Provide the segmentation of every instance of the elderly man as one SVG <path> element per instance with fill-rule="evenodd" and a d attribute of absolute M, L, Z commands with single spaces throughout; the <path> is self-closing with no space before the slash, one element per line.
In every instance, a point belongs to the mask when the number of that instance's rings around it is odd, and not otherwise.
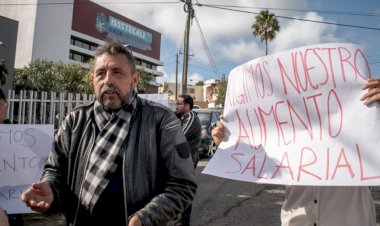
<path fill-rule="evenodd" d="M 96 99 L 93 103 L 73 110 L 65 119 L 58 131 L 41 180 L 22 194 L 21 199 L 34 210 L 39 212 L 56 211 L 63 211 L 69 225 L 125 225 L 134 226 L 163 225 L 172 220 L 192 202 L 197 187 L 194 174 L 194 169 L 188 145 L 179 120 L 170 109 L 155 103 L 140 98 L 134 91 L 138 81 L 138 75 L 132 55 L 120 42 L 110 40 L 97 48 L 92 77 Z"/>

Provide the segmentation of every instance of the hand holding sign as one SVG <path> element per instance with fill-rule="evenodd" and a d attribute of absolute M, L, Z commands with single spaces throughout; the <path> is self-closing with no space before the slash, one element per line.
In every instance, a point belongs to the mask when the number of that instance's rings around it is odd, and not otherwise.
<path fill-rule="evenodd" d="M 54 199 L 54 196 L 51 188 L 47 182 L 41 182 L 37 183 L 33 183 L 32 186 L 21 195 L 21 200 L 29 207 L 33 210 L 39 212 L 43 212 L 49 209 Z"/>
<path fill-rule="evenodd" d="M 212 137 L 216 145 L 219 146 L 219 145 L 222 141 L 226 141 L 227 137 L 227 129 L 223 126 L 222 122 L 220 122 L 224 119 L 223 115 L 221 115 L 220 118 L 221 121 L 218 121 L 216 124 L 216 127 L 211 131 L 212 135 Z"/>
<path fill-rule="evenodd" d="M 361 100 L 365 102 L 363 103 L 368 106 L 376 102 L 376 101 L 380 101 L 380 78 L 376 78 L 378 79 L 369 79 L 367 83 L 364 85 L 362 87 L 363 90 L 368 89 L 368 92 L 364 95 L 362 96 Z"/>

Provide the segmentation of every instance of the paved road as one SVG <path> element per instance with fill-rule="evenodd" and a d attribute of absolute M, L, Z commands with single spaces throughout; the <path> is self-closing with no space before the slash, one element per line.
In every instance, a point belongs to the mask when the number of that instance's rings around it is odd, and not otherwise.
<path fill-rule="evenodd" d="M 204 160 L 199 163 L 196 173 L 198 177 L 199 188 L 194 203 L 194 208 L 192 220 L 192 226 L 199 226 L 230 225 L 249 226 L 254 225 L 267 226 L 280 225 L 280 210 L 284 196 L 283 186 L 275 185 L 259 185 L 251 183 L 236 181 L 202 174 L 199 172 L 203 169 L 207 162 Z"/>
<path fill-rule="evenodd" d="M 280 225 L 280 211 L 285 195 L 284 186 L 278 185 L 264 185 L 237 181 L 214 177 L 200 173 L 203 168 L 207 164 L 207 160 L 202 160 L 198 165 L 197 173 L 199 188 L 194 203 L 194 208 L 192 222 L 192 226 L 218 226 L 227 225 L 250 226 L 273 226 Z M 380 226 L 380 187 L 373 187 L 372 192 L 375 202 L 377 214 L 377 226 Z"/>
<path fill-rule="evenodd" d="M 201 174 L 201 171 L 207 163 L 207 159 L 201 160 L 196 171 L 199 187 L 193 206 L 192 222 L 192 226 L 222 226 L 226 225 L 233 226 L 275 226 L 280 225 L 280 211 L 282 203 L 284 199 L 284 187 L 277 185 L 261 185 L 225 179 L 207 175 Z M 37 215 L 25 215 L 25 225 L 30 226 L 64 226 L 63 219 L 60 215 L 55 215 L 48 218 Z M 372 191 L 377 211 L 377 226 L 380 226 L 380 187 L 374 187 Z"/>

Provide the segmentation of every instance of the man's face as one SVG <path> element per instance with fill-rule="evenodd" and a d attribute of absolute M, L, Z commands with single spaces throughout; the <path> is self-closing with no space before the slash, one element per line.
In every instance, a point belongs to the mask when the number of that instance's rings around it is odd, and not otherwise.
<path fill-rule="evenodd" d="M 6 120 L 7 107 L 7 103 L 4 99 L 0 99 L 0 123 L 4 123 L 5 118 Z"/>
<path fill-rule="evenodd" d="M 189 104 L 185 104 L 182 97 L 179 97 L 177 100 L 176 106 L 176 110 L 178 114 L 183 115 L 189 112 Z"/>
<path fill-rule="evenodd" d="M 131 74 L 130 68 L 129 66 L 127 57 L 121 53 L 113 55 L 106 53 L 97 57 L 94 63 L 94 70 L 92 75 L 92 79 L 94 87 L 95 96 L 103 105 L 111 109 L 118 109 L 125 104 L 129 103 L 133 90 L 137 86 L 138 78 L 138 73 Z"/>

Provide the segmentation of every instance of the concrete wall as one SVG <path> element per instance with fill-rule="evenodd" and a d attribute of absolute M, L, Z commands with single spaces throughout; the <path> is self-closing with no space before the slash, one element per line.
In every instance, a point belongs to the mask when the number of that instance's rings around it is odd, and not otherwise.
<path fill-rule="evenodd" d="M 16 50 L 15 67 L 18 68 L 23 66 L 31 61 L 32 55 L 34 35 L 35 22 L 37 6 L 37 0 L 31 0 L 27 1 L 28 5 L 24 0 L 13 0 L 11 5 L 9 0 L 0 0 L 0 4 L 2 4 L 0 8 L 0 15 L 15 20 L 19 22 L 18 31 Z"/>
<path fill-rule="evenodd" d="M 59 61 L 61 60 L 67 63 L 69 62 L 70 36 L 71 34 L 71 27 L 73 4 L 73 0 L 64 0 L 58 1 L 62 4 L 44 4 L 54 2 L 50 0 L 38 0 L 39 4 L 37 8 L 34 36 L 32 60 L 43 59 L 41 60 L 47 59 L 53 61 Z"/>

